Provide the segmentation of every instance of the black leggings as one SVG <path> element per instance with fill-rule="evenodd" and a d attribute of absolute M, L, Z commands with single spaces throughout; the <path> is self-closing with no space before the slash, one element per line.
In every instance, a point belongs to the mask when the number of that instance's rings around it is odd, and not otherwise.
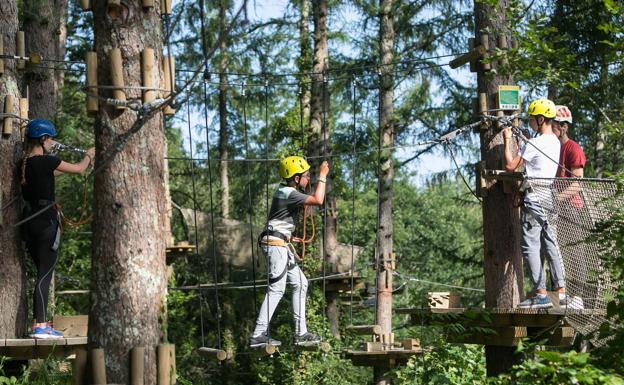
<path fill-rule="evenodd" d="M 37 279 L 35 285 L 33 300 L 33 308 L 34 318 L 37 323 L 41 323 L 46 322 L 46 317 L 50 284 L 54 274 L 54 270 L 57 259 L 57 251 L 53 249 L 58 229 L 58 222 L 55 220 L 34 218 L 27 223 L 28 238 L 27 245 L 28 249 L 37 269 Z"/>

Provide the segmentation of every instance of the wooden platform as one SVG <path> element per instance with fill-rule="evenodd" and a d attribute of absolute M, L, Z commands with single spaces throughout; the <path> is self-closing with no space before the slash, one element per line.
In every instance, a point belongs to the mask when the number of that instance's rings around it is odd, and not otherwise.
<path fill-rule="evenodd" d="M 582 310 L 554 308 L 548 309 L 535 309 L 515 308 L 511 309 L 497 308 L 453 308 L 447 309 L 425 308 L 402 308 L 395 311 L 399 314 L 409 314 L 413 325 L 457 327 L 448 331 L 448 341 L 456 343 L 466 343 L 499 346 L 516 346 L 524 337 L 536 342 L 541 342 L 549 346 L 569 346 L 573 343 L 576 333 L 566 320 L 566 315 L 575 314 L 591 315 L 598 314 L 604 314 L 604 310 Z"/>
<path fill-rule="evenodd" d="M 517 326 L 543 328 L 552 326 L 558 323 L 568 326 L 564 316 L 573 314 L 584 315 L 605 315 L 605 310 L 599 309 L 588 309 L 582 310 L 554 308 L 548 309 L 508 308 L 452 308 L 448 309 L 428 308 L 399 308 L 394 311 L 398 314 L 405 314 L 410 316 L 413 325 L 436 325 L 459 324 L 470 326 L 487 327 L 510 327 Z"/>
<path fill-rule="evenodd" d="M 50 354 L 59 357 L 67 357 L 74 354 L 79 350 L 86 351 L 87 345 L 87 337 L 69 337 L 67 338 L 42 340 L 44 339 L 0 339 L 0 356 L 4 356 L 19 359 L 26 359 L 47 358 Z"/>
<path fill-rule="evenodd" d="M 354 366 L 363 366 L 388 368 L 392 368 L 398 365 L 403 365 L 407 363 L 412 356 L 421 354 L 423 353 L 422 349 L 414 349 L 410 350 L 402 348 L 391 348 L 393 349 L 374 351 L 346 350 L 343 354 L 345 358 L 351 360 Z"/>
<path fill-rule="evenodd" d="M 356 272 L 351 275 L 336 276 L 330 277 L 325 277 L 325 290 L 329 292 L 337 292 L 344 293 L 354 291 L 354 292 L 364 288 L 364 281 L 360 274 Z"/>

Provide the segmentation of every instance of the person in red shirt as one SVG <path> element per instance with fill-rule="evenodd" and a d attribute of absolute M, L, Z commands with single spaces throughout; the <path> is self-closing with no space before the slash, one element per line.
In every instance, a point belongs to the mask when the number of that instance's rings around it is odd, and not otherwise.
<path fill-rule="evenodd" d="M 583 178 L 586 159 L 582 147 L 568 136 L 568 131 L 573 123 L 572 114 L 567 106 L 559 105 L 556 108 L 556 114 L 552 126 L 552 131 L 559 139 L 561 146 L 559 165 L 556 176 L 560 178 Z M 577 291 L 575 296 L 560 296 L 560 302 L 570 307 L 578 309 L 584 308 L 584 302 L 593 303 L 592 297 L 596 291 L 588 281 L 588 274 L 587 267 L 582 259 L 577 261 L 578 271 L 570 276 L 570 287 L 572 292 Z M 569 218 L 570 222 L 575 222 L 585 206 L 581 193 L 581 183 L 575 179 L 568 181 L 560 181 L 556 182 L 559 191 L 557 199 L 562 206 L 560 215 Z M 568 253 L 572 256 L 582 256 L 585 251 L 582 245 L 582 240 L 572 237 L 564 232 L 559 232 L 559 241 L 564 253 Z M 586 277 L 579 280 L 574 278 L 575 276 Z"/>
<path fill-rule="evenodd" d="M 567 106 L 556 106 L 556 115 L 552 127 L 553 131 L 558 137 L 561 143 L 560 164 L 556 177 L 572 177 L 583 178 L 583 170 L 586 163 L 586 157 L 580 145 L 568 137 L 568 130 L 573 123 L 572 115 Z M 564 169 L 561 165 L 565 167 Z"/>
<path fill-rule="evenodd" d="M 556 176 L 561 178 L 565 177 L 582 178 L 584 175 L 584 169 L 586 162 L 586 157 L 580 145 L 568 137 L 568 131 L 573 123 L 572 115 L 567 106 L 560 105 L 556 107 L 556 116 L 553 122 L 552 127 L 553 132 L 559 139 L 561 143 L 561 148 L 559 162 L 559 166 Z M 577 208 L 582 208 L 584 205 L 579 193 L 580 187 L 578 182 L 572 182 L 559 194 L 559 201 L 569 200 L 571 205 Z"/>

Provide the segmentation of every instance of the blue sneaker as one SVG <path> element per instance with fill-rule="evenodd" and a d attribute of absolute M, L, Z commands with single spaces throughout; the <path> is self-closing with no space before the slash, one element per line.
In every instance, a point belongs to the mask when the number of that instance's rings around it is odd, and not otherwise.
<path fill-rule="evenodd" d="M 64 338 L 63 334 L 49 326 L 48 325 L 40 327 L 36 327 L 31 330 L 30 337 L 36 339 L 57 339 Z"/>
<path fill-rule="evenodd" d="M 553 304 L 549 297 L 547 296 L 536 295 L 535 297 L 529 298 L 522 302 L 517 305 L 518 308 L 545 309 L 552 308 Z"/>

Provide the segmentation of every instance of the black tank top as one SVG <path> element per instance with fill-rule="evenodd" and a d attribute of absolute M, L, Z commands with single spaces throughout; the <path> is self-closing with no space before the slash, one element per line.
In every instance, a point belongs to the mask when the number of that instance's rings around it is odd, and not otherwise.
<path fill-rule="evenodd" d="M 24 200 L 30 203 L 35 212 L 47 205 L 39 201 L 46 201 L 50 202 L 55 200 L 55 183 L 54 170 L 60 165 L 61 161 L 58 157 L 50 155 L 31 156 L 25 160 L 26 164 L 25 177 L 26 183 L 22 185 L 22 193 Z M 38 218 L 43 218 L 56 219 L 57 212 L 52 206 L 51 208 L 42 213 Z"/>

